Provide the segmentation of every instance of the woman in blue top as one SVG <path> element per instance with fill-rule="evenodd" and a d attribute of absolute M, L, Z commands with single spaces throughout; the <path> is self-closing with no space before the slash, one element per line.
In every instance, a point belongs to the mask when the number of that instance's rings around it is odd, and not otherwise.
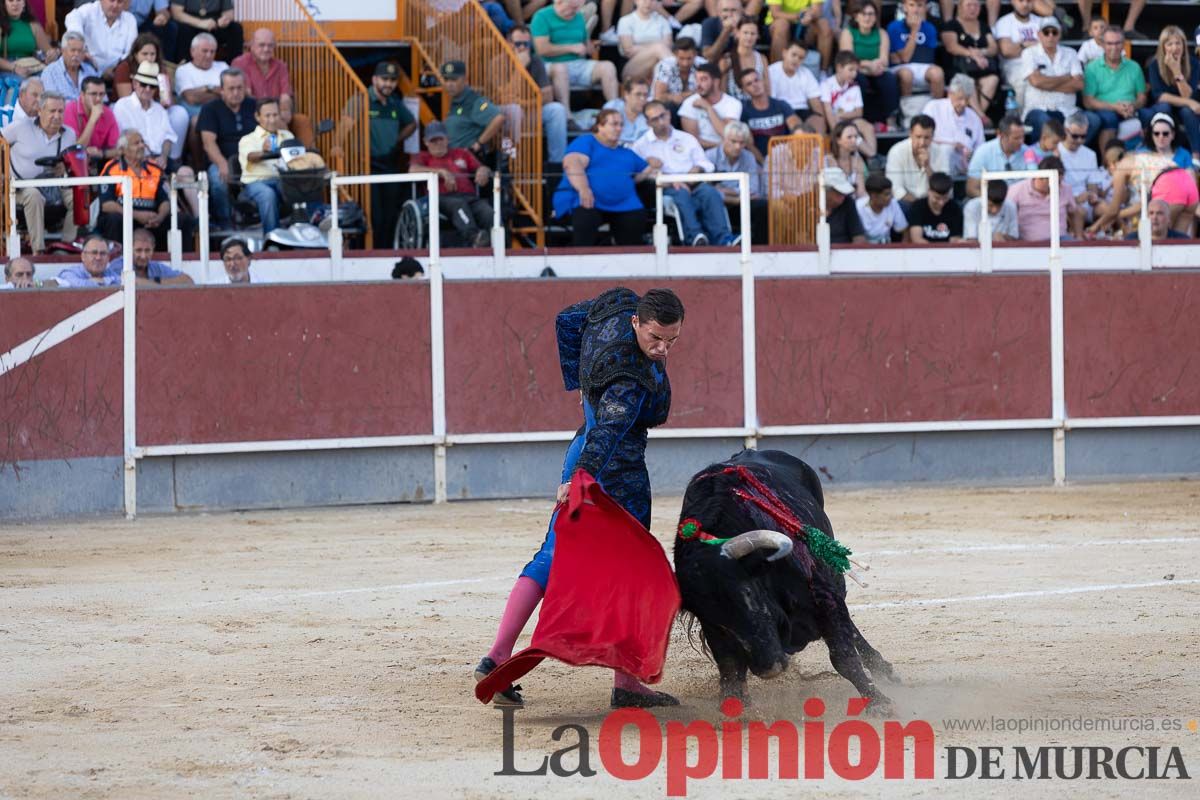
<path fill-rule="evenodd" d="M 595 246 L 600 225 L 607 221 L 618 246 L 642 245 L 646 222 L 645 211 L 636 191 L 635 181 L 653 178 L 661 164 L 648 162 L 631 150 L 618 145 L 623 125 L 620 112 L 606 108 L 599 113 L 591 134 L 576 138 L 567 149 L 563 162 L 564 176 L 553 197 L 554 215 L 563 218 L 570 216 L 573 227 L 573 245 L 578 246 Z"/>
<path fill-rule="evenodd" d="M 1154 115 L 1148 125 L 1144 129 L 1144 145 L 1138 150 L 1158 153 L 1160 155 L 1173 160 L 1177 166 L 1191 171 L 1193 164 L 1193 157 L 1186 147 L 1176 146 L 1176 123 L 1169 113 L 1159 112 Z"/>
<path fill-rule="evenodd" d="M 1156 54 L 1146 65 L 1146 72 L 1148 77 L 1150 104 L 1138 112 L 1143 125 L 1147 125 L 1154 116 L 1160 113 L 1171 114 L 1183 127 L 1186 133 L 1191 155 L 1200 161 L 1200 60 L 1187 52 L 1187 41 L 1182 30 L 1175 26 L 1166 26 L 1161 33 Z"/>

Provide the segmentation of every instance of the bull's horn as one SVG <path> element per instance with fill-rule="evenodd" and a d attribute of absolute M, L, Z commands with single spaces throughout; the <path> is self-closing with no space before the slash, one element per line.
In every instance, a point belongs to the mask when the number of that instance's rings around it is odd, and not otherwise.
<path fill-rule="evenodd" d="M 721 551 L 724 556 L 736 559 L 740 559 L 759 549 L 766 548 L 773 548 L 777 551 L 766 559 L 769 561 L 776 561 L 789 555 L 793 547 L 793 542 L 790 537 L 780 532 L 769 530 L 753 530 L 738 535 L 722 545 Z"/>

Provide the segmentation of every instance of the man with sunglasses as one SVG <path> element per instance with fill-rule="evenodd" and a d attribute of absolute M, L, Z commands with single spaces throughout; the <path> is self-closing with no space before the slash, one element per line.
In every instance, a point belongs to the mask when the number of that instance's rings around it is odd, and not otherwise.
<path fill-rule="evenodd" d="M 1083 112 L 1077 111 L 1066 119 L 1064 126 L 1066 135 L 1058 147 L 1058 155 L 1065 167 L 1065 182 L 1075 198 L 1076 204 L 1084 211 L 1086 222 L 1091 222 L 1094 215 L 1093 206 L 1101 200 L 1100 192 L 1108 175 L 1099 168 L 1097 153 L 1084 144 L 1088 137 L 1088 118 Z"/>
<path fill-rule="evenodd" d="M 567 107 L 554 99 L 553 86 L 544 62 L 533 50 L 533 36 L 525 25 L 516 25 L 509 31 L 508 38 L 522 66 L 539 88 L 541 95 L 541 112 L 546 148 L 545 153 L 547 162 L 561 163 L 565 154 L 567 143 Z M 508 104 L 503 107 L 513 134 L 512 138 L 519 143 L 520 118 L 521 110 L 516 104 Z M 514 117 L 518 118 L 514 125 Z"/>
<path fill-rule="evenodd" d="M 1039 141 L 1042 126 L 1049 117 L 1062 121 L 1077 110 L 1076 95 L 1083 87 L 1083 69 L 1077 54 L 1072 48 L 1060 45 L 1062 28 L 1055 16 L 1041 19 L 1038 32 L 1038 43 L 1024 50 L 1021 56 L 1023 75 L 1028 84 L 1024 96 L 1025 123 L 1031 127 L 1032 142 Z"/>

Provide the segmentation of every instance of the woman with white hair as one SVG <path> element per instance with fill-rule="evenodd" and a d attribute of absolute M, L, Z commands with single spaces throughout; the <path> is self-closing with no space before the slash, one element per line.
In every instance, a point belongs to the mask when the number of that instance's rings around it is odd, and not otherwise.
<path fill-rule="evenodd" d="M 766 241 L 766 196 L 764 176 L 758 163 L 749 149 L 752 133 L 748 125 L 740 121 L 731 121 L 726 124 L 720 145 L 706 151 L 707 158 L 714 164 L 715 172 L 748 173 L 753 241 Z M 726 206 L 735 209 L 740 208 L 740 197 L 738 181 L 730 180 L 716 184 Z M 730 218 L 739 218 L 735 212 Z"/>
<path fill-rule="evenodd" d="M 930 101 L 924 108 L 924 113 L 934 119 L 935 127 L 933 146 L 951 150 L 950 163 L 953 176 L 965 175 L 972 155 L 984 141 L 984 121 L 972 106 L 971 101 L 975 94 L 975 81 L 967 75 L 960 73 L 952 78 L 945 98 Z"/>

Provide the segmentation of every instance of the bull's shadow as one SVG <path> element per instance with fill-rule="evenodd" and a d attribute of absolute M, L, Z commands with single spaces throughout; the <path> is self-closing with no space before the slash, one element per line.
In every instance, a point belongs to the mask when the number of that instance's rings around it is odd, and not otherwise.
<path fill-rule="evenodd" d="M 675 541 L 674 562 L 684 610 L 700 627 L 705 647 L 718 667 L 722 695 L 747 701 L 746 672 L 768 680 L 787 670 L 791 656 L 820 638 L 827 644 L 834 669 L 870 700 L 872 713 L 891 713 L 892 702 L 876 685 L 875 678 L 898 682 L 892 667 L 868 642 L 851 619 L 846 603 L 845 562 L 825 510 L 820 479 L 809 465 L 785 452 L 772 450 L 744 450 L 727 460 L 707 467 L 691 478 L 683 501 L 679 534 Z"/>

